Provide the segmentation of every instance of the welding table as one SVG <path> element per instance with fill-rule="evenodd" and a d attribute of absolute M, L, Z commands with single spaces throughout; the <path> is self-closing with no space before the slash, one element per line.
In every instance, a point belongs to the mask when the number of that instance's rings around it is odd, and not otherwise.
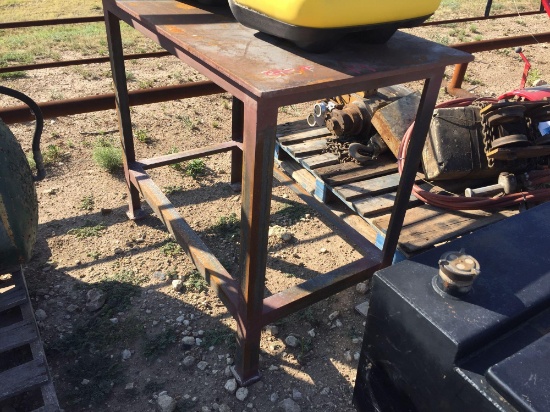
<path fill-rule="evenodd" d="M 342 41 L 333 51 L 323 54 L 311 54 L 297 49 L 285 42 L 256 32 L 239 25 L 225 8 L 196 7 L 182 2 L 145 0 L 134 1 L 104 0 L 103 2 L 123 152 L 125 176 L 129 192 L 129 218 L 140 218 L 140 193 L 164 223 L 217 293 L 237 322 L 238 346 L 233 373 L 241 385 L 248 385 L 260 379 L 259 362 L 261 327 L 373 276 L 374 271 L 391 264 L 415 177 L 423 145 L 446 66 L 473 61 L 471 55 L 414 36 L 399 32 L 385 45 L 367 45 L 351 40 Z M 268 234 L 278 107 L 416 80 L 425 80 L 414 129 L 383 249 L 379 250 L 346 224 L 334 218 L 337 230 L 364 256 L 360 259 L 291 288 L 264 298 Z M 226 142 L 167 156 L 137 160 L 134 147 L 119 20 L 125 21 L 233 96 L 232 139 Z M 238 278 L 234 279 L 215 257 L 146 173 L 147 169 L 227 151 L 231 153 L 231 184 L 241 185 L 241 257 Z M 319 203 L 315 208 L 324 213 L 326 206 Z M 275 169 L 278 179 L 286 179 Z"/>

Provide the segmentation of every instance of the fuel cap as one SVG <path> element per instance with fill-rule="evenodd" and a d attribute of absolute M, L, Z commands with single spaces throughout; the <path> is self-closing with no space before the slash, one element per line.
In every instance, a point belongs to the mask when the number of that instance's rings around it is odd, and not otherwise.
<path fill-rule="evenodd" d="M 458 297 L 466 294 L 471 290 L 474 280 L 480 273 L 480 267 L 479 263 L 473 256 L 466 254 L 464 248 L 459 251 L 453 251 L 445 252 L 441 257 L 439 261 L 439 275 L 435 285 L 443 292 Z"/>

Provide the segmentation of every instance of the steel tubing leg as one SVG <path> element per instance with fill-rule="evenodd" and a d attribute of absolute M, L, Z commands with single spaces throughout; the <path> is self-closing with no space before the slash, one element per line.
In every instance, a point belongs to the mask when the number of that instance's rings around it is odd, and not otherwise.
<path fill-rule="evenodd" d="M 273 175 L 274 154 L 277 120 L 277 107 L 271 104 L 250 100 L 244 102 L 244 123 L 242 200 L 241 221 L 241 246 L 240 279 L 242 295 L 237 318 L 238 344 L 235 366 L 232 371 L 241 385 L 249 385 L 260 379 L 259 368 L 259 354 L 266 266 L 268 233 Z"/>
<path fill-rule="evenodd" d="M 126 184 L 128 189 L 129 209 L 127 214 L 130 219 L 138 219 L 144 216 L 140 203 L 139 190 L 131 183 L 128 164 L 136 161 L 131 121 L 129 99 L 126 78 L 120 27 L 120 20 L 110 12 L 105 11 L 105 20 L 111 67 L 115 89 L 115 98 L 116 108 L 121 136 L 120 137 L 123 150 L 123 161 Z"/>
<path fill-rule="evenodd" d="M 382 267 L 391 266 L 406 212 L 407 207 L 420 162 L 422 151 L 437 99 L 443 76 L 443 69 L 426 79 L 417 113 L 414 127 L 412 133 L 397 193 L 383 247 Z"/>
<path fill-rule="evenodd" d="M 243 138 L 244 106 L 241 100 L 233 96 L 232 103 L 232 140 L 243 143 Z M 233 148 L 231 156 L 231 173 L 230 182 L 233 190 L 240 191 L 241 187 L 243 154 L 239 148 Z"/>
<path fill-rule="evenodd" d="M 468 67 L 468 63 L 463 63 L 455 65 L 452 78 L 447 84 L 446 91 L 450 94 L 455 97 L 461 98 L 466 97 L 471 97 L 475 95 L 461 88 Z"/>

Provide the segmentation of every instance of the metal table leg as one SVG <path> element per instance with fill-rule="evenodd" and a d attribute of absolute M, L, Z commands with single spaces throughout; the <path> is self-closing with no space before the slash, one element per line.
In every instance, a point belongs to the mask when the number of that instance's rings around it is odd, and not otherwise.
<path fill-rule="evenodd" d="M 121 143 L 123 150 L 123 162 L 125 178 L 128 191 L 129 209 L 127 213 L 128 217 L 133 220 L 144 217 L 144 213 L 141 208 L 140 201 L 139 192 L 135 186 L 131 183 L 130 178 L 128 164 L 136 160 L 134 145 L 127 85 L 120 27 L 120 20 L 110 12 L 106 12 L 105 17 L 107 36 L 112 73 L 115 90 L 115 97 L 116 109 L 119 123 L 120 137 Z"/>
<path fill-rule="evenodd" d="M 243 142 L 244 111 L 244 106 L 241 100 L 233 96 L 232 103 L 232 138 L 234 141 Z M 235 191 L 239 191 L 241 188 L 243 155 L 241 149 L 233 149 L 231 156 L 231 175 L 230 182 L 232 187 Z"/>
<path fill-rule="evenodd" d="M 422 151 L 431 120 L 443 76 L 443 69 L 429 76 L 425 82 L 415 122 L 407 152 L 402 174 L 398 188 L 395 202 L 393 208 L 383 248 L 383 254 L 382 267 L 388 266 L 392 264 L 394 254 L 396 250 L 407 207 L 420 162 Z"/>
<path fill-rule="evenodd" d="M 239 306 L 237 319 L 238 345 L 234 374 L 241 385 L 248 385 L 258 380 L 260 376 L 258 368 L 261 327 L 267 255 L 268 228 L 269 224 L 274 158 L 274 154 L 277 120 L 277 106 L 253 101 L 244 101 L 244 142 L 243 147 L 244 165 L 242 188 L 241 237 L 241 260 L 240 267 L 242 298 Z"/>

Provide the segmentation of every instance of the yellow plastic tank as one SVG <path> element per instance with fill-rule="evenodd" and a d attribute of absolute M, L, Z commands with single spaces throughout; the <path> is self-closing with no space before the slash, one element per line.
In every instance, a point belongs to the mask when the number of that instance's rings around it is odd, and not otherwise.
<path fill-rule="evenodd" d="M 346 34 L 357 33 L 365 42 L 382 43 L 388 40 L 398 28 L 416 26 L 429 18 L 438 7 L 441 0 L 284 0 L 229 0 L 230 7 L 236 19 L 243 25 L 293 42 L 304 49 L 312 51 L 325 51 L 331 48 Z"/>

